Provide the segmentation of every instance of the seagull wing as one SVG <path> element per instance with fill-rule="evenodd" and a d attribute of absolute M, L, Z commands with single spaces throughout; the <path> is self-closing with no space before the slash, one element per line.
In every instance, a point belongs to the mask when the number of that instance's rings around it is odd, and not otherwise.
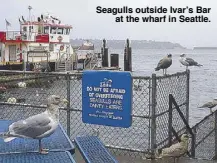
<path fill-rule="evenodd" d="M 167 58 L 164 58 L 160 60 L 156 68 L 157 69 L 164 69 L 170 67 L 172 63 L 172 60 Z"/>
<path fill-rule="evenodd" d="M 185 61 L 188 62 L 189 66 L 195 66 L 199 64 L 194 60 L 191 58 L 186 58 Z"/>
<path fill-rule="evenodd" d="M 50 130 L 52 127 L 50 124 L 51 120 L 48 115 L 49 114 L 42 113 L 28 118 L 24 120 L 22 120 L 12 123 L 9 127 L 9 134 L 16 135 L 21 137 L 36 138 L 42 135 L 46 132 Z"/>
<path fill-rule="evenodd" d="M 161 66 L 163 63 L 164 58 L 162 59 L 158 62 L 157 67 L 161 67 Z"/>
<path fill-rule="evenodd" d="M 198 108 L 207 108 L 205 107 L 211 108 L 217 105 L 217 104 L 212 102 L 208 102 L 203 105 Z"/>

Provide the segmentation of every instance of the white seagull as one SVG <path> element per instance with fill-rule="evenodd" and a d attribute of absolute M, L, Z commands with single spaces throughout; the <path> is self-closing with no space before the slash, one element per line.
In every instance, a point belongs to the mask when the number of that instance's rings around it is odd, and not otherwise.
<path fill-rule="evenodd" d="M 164 57 L 164 58 L 160 60 L 156 68 L 155 67 L 155 71 L 160 71 L 158 70 L 163 69 L 163 75 L 166 75 L 166 71 L 168 67 L 169 68 L 172 64 L 172 54 L 168 54 L 168 55 Z M 165 69 L 165 74 L 164 72 Z"/>
<path fill-rule="evenodd" d="M 186 58 L 186 54 L 182 54 L 182 56 L 181 54 L 179 60 L 182 65 L 186 66 L 186 71 L 188 68 L 188 66 L 198 66 L 199 67 L 203 65 L 197 63 L 196 61 L 191 58 Z"/>
<path fill-rule="evenodd" d="M 43 154 L 47 154 L 48 153 L 48 149 L 43 149 L 41 143 L 42 138 L 48 137 L 49 136 L 54 133 L 58 126 L 59 122 L 59 108 L 58 104 L 62 102 L 69 102 L 65 99 L 61 100 L 59 96 L 54 95 L 50 95 L 48 99 L 48 103 L 46 111 L 36 115 L 30 117 L 24 120 L 20 120 L 11 124 L 8 131 L 3 133 L 0 133 L 0 135 L 4 140 L 4 142 L 9 142 L 16 138 L 25 138 L 38 139 L 39 141 L 39 153 Z"/>
<path fill-rule="evenodd" d="M 212 102 L 208 102 L 198 108 L 209 108 L 210 109 L 210 113 L 212 113 L 212 108 L 214 108 L 217 104 L 217 99 L 213 99 L 213 101 Z"/>
<path fill-rule="evenodd" d="M 187 153 L 188 149 L 188 144 L 189 136 L 187 134 L 183 134 L 181 137 L 181 141 L 175 144 L 174 144 L 167 148 L 162 149 L 162 151 L 160 155 L 158 153 L 157 155 L 159 155 L 157 158 L 161 158 L 172 157 L 175 159 L 180 157 Z"/>

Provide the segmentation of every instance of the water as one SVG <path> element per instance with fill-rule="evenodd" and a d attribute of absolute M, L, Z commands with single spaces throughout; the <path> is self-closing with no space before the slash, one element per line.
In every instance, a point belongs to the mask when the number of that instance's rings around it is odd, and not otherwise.
<path fill-rule="evenodd" d="M 192 58 L 199 63 L 203 65 L 203 67 L 190 67 L 190 114 L 189 120 L 191 126 L 203 119 L 206 115 L 210 114 L 210 110 L 206 108 L 196 108 L 200 105 L 213 100 L 213 98 L 217 98 L 217 73 L 216 69 L 217 61 L 217 50 L 192 50 L 186 49 L 182 50 L 165 50 L 157 49 L 149 50 L 133 49 L 132 47 L 132 63 L 133 71 L 138 74 L 146 76 L 150 76 L 152 73 L 156 73 L 158 75 L 162 75 L 162 70 L 158 72 L 155 72 L 154 69 L 158 63 L 160 59 L 166 55 L 166 54 L 171 53 L 173 58 L 173 63 L 171 67 L 167 71 L 168 74 L 185 71 L 185 67 L 180 64 L 178 60 L 179 59 L 179 55 L 183 53 L 187 54 L 187 56 Z M 116 53 L 120 54 L 119 65 L 123 69 L 124 64 L 124 60 L 123 49 L 109 49 L 109 54 Z"/>
<path fill-rule="evenodd" d="M 177 50 L 139 50 L 133 49 L 133 72 L 145 76 L 150 76 L 153 72 L 158 75 L 162 75 L 162 71 L 156 72 L 154 70 L 160 59 L 170 52 L 173 56 L 173 63 L 166 73 L 170 74 L 185 71 L 185 67 L 180 64 L 178 60 L 180 54 L 185 53 L 190 57 L 194 58 L 198 63 L 203 64 L 203 67 L 191 67 L 190 82 L 190 124 L 191 126 L 198 122 L 211 112 L 205 108 L 197 109 L 198 106 L 217 97 L 216 93 L 217 89 L 215 83 L 217 75 L 215 68 L 217 61 L 217 51 L 213 51 Z M 149 143 L 149 124 L 147 119 L 135 119 L 133 126 L 129 129 L 110 128 L 106 126 L 93 126 L 82 123 L 81 112 L 71 112 L 71 125 L 70 127 L 72 139 L 81 133 L 90 133 L 94 129 L 99 129 L 101 138 L 105 144 L 107 144 L 135 149 L 148 149 Z M 26 103 L 37 104 L 44 104 L 48 94 L 58 94 L 66 98 L 66 82 L 63 80 L 57 80 L 47 88 L 41 88 L 41 83 L 38 83 L 40 87 L 32 89 L 19 89 L 21 88 L 11 90 L 11 93 L 18 96 L 23 95 L 20 97 L 26 98 Z M 26 117 L 36 113 L 28 108 L 15 106 L 13 107 L 5 108 L 0 118 L 4 118 L 4 116 L 9 116 L 17 119 L 21 117 Z M 72 87 L 71 88 L 72 94 L 71 99 L 71 103 L 74 109 L 81 109 L 81 82 L 73 79 L 71 82 Z M 110 49 L 109 53 L 116 53 L 120 54 L 120 66 L 123 70 L 123 49 Z M 66 112 L 61 113 L 61 121 L 66 127 Z M 20 110 L 18 112 L 10 111 L 15 107 Z M 163 132 L 161 135 L 165 135 Z"/>

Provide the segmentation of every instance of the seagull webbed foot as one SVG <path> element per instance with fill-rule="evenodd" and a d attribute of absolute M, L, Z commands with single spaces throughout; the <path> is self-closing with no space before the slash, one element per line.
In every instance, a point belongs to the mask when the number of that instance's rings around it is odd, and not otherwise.
<path fill-rule="evenodd" d="M 41 148 L 40 150 L 39 148 L 39 153 L 42 154 L 48 154 L 49 152 L 48 153 L 49 149 Z"/>

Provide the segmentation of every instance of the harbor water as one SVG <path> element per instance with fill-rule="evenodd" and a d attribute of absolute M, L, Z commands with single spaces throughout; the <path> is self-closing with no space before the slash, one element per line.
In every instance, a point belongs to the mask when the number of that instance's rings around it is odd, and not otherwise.
<path fill-rule="evenodd" d="M 198 106 L 202 105 L 207 102 L 212 100 L 217 97 L 217 71 L 216 67 L 217 63 L 217 50 L 202 50 L 180 49 L 164 49 L 166 50 L 158 49 L 134 49 L 132 46 L 132 61 L 133 73 L 137 75 L 147 76 L 151 76 L 152 73 L 156 73 L 158 75 L 162 75 L 162 70 L 156 72 L 154 69 L 158 63 L 161 58 L 170 53 L 172 54 L 173 63 L 171 67 L 167 71 L 168 74 L 185 71 L 187 69 L 182 65 L 180 64 L 179 59 L 180 54 L 186 53 L 187 57 L 192 58 L 199 63 L 203 65 L 202 67 L 189 67 L 190 71 L 190 114 L 189 121 L 191 126 L 203 119 L 206 115 L 210 114 L 210 110 L 207 108 L 198 108 Z M 118 53 L 120 56 L 119 61 L 119 65 L 123 70 L 124 62 L 124 54 L 123 49 L 113 49 L 109 48 L 109 54 L 114 53 Z"/>

